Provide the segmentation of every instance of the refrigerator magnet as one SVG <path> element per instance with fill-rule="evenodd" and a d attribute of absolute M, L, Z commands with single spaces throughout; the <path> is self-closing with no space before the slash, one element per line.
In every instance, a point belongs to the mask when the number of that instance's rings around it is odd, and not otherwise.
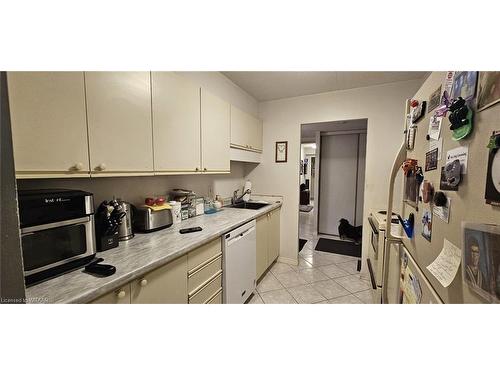
<path fill-rule="evenodd" d="M 491 205 L 500 206 L 500 136 L 500 131 L 495 131 L 492 135 L 488 144 L 489 151 L 488 158 L 487 172 L 485 188 L 485 197 L 486 203 Z"/>

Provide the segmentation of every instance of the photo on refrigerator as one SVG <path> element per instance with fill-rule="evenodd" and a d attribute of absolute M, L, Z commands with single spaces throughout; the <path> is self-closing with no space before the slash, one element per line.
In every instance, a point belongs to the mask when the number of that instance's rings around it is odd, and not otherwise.
<path fill-rule="evenodd" d="M 462 246 L 463 252 L 463 279 L 468 286 L 475 292 L 485 299 L 491 302 L 500 302 L 500 226 L 491 224 L 463 223 L 463 242 Z"/>

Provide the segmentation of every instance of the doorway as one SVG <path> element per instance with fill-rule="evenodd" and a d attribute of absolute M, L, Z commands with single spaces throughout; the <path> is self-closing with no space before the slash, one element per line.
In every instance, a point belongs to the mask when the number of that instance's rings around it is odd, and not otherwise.
<path fill-rule="evenodd" d="M 341 219 L 347 219 L 352 226 L 362 225 L 364 186 L 366 143 L 366 132 L 356 131 L 325 132 L 321 137 L 320 170 L 320 181 L 319 192 L 320 202 L 318 206 L 318 233 L 327 235 L 340 236 L 338 226 Z"/>
<path fill-rule="evenodd" d="M 321 237 L 332 238 L 339 236 L 338 230 L 339 220 L 343 218 L 347 219 L 351 225 L 356 226 L 362 225 L 363 217 L 365 165 L 367 119 L 302 124 L 301 129 L 300 178 L 299 176 L 300 195 L 299 233 L 312 240 L 316 240 Z"/>

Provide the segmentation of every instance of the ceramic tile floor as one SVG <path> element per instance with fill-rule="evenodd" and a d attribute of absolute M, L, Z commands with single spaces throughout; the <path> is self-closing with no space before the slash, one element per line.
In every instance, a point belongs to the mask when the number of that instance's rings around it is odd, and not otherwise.
<path fill-rule="evenodd" d="M 336 254 L 315 251 L 314 249 L 319 238 L 329 236 L 319 236 L 315 234 L 314 221 L 314 209 L 308 213 L 300 212 L 299 227 L 299 237 L 308 240 L 299 254 L 299 264 L 294 266 L 283 263 L 275 263 L 260 281 L 257 286 L 257 290 L 248 302 L 250 304 L 294 304 L 299 303 L 306 304 L 317 303 L 350 304 L 373 303 L 371 293 L 371 285 L 368 274 L 357 272 L 357 258 Z"/>

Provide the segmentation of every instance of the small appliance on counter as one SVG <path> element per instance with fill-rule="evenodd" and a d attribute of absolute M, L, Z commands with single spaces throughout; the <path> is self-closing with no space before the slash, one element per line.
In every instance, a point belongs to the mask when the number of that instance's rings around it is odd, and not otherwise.
<path fill-rule="evenodd" d="M 25 280 L 27 286 L 83 266 L 95 257 L 96 250 L 95 239 L 93 197 L 91 193 L 78 190 L 56 189 L 46 189 L 42 190 L 20 190 L 18 194 L 21 235 Z"/>
<path fill-rule="evenodd" d="M 132 213 L 131 204 L 127 202 L 123 201 L 119 199 L 118 202 L 121 207 L 121 210 L 126 213 L 123 218 L 121 223 L 118 228 L 118 241 L 125 241 L 129 240 L 134 237 L 132 226 Z"/>
<path fill-rule="evenodd" d="M 173 223 L 172 215 L 171 206 L 166 206 L 163 208 L 159 207 L 145 206 L 134 208 L 134 229 L 139 232 L 150 232 L 170 227 Z"/>
<path fill-rule="evenodd" d="M 123 221 L 127 214 L 124 210 L 124 206 L 116 200 L 112 200 L 110 201 L 103 201 L 99 206 L 96 213 L 96 227 L 97 249 L 99 251 L 104 251 L 119 246 L 119 227 L 122 225 Z"/>

